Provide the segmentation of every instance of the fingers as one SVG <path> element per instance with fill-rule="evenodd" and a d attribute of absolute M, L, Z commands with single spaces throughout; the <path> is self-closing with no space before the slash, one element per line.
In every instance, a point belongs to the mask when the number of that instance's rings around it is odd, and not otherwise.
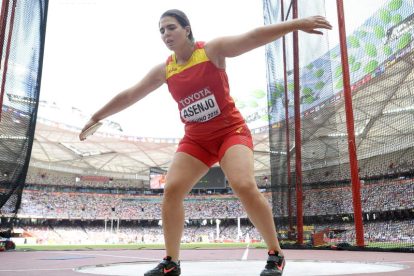
<path fill-rule="evenodd" d="M 332 30 L 333 26 L 327 21 L 325 20 L 322 24 L 322 28 L 323 28 L 327 29 Z"/>
<path fill-rule="evenodd" d="M 329 21 L 327 21 L 325 17 L 321 16 L 316 16 L 314 17 L 316 22 L 317 27 L 314 28 L 322 28 L 331 30 L 333 28 Z"/>
<path fill-rule="evenodd" d="M 87 130 L 90 126 L 89 124 L 86 124 L 82 130 L 81 131 L 79 135 L 79 139 L 80 141 L 84 141 L 86 138 L 81 139 L 80 136 L 80 134 Z"/>
<path fill-rule="evenodd" d="M 90 127 L 99 122 L 99 120 L 97 121 L 95 121 L 92 117 L 85 125 L 83 129 L 81 131 L 79 135 L 79 140 L 82 141 L 86 140 L 86 138 L 85 136 L 82 140 L 80 134 L 83 133 L 89 129 Z"/>
<path fill-rule="evenodd" d="M 333 27 L 332 26 L 327 20 L 320 20 L 316 21 L 316 28 L 322 28 L 332 30 Z"/>
<path fill-rule="evenodd" d="M 323 35 L 323 32 L 315 30 L 312 30 L 307 33 L 315 34 L 322 35 Z"/>

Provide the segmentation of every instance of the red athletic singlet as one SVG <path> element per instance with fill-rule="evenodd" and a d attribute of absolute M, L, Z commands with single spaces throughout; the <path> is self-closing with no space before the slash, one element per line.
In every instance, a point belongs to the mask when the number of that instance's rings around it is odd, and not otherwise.
<path fill-rule="evenodd" d="M 209 59 L 206 54 L 204 48 L 204 42 L 196 42 L 193 54 L 187 63 L 183 65 L 177 64 L 175 54 L 168 58 L 166 64 L 166 77 L 169 90 L 178 105 L 183 123 L 185 123 L 185 131 L 187 136 L 195 140 L 210 140 L 224 135 L 229 132 L 232 128 L 245 124 L 245 120 L 235 106 L 234 101 L 229 93 L 229 87 L 227 75 L 225 70 L 217 68 Z"/>

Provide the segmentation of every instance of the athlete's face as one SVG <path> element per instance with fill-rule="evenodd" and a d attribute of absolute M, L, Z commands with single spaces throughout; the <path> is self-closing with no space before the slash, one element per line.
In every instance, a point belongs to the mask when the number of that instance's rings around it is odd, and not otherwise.
<path fill-rule="evenodd" d="M 179 23 L 174 17 L 167 16 L 160 19 L 160 29 L 161 37 L 163 41 L 170 50 L 174 51 L 184 46 L 189 42 L 187 38 L 190 33 L 190 27 L 183 28 Z"/>

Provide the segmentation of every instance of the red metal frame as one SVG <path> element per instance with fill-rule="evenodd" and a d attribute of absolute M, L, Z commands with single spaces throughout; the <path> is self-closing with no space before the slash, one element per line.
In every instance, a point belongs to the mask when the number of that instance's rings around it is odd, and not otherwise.
<path fill-rule="evenodd" d="M 4 63 L 3 75 L 1 87 L 0 98 L 0 122 L 1 120 L 1 113 L 4 95 L 6 79 L 8 68 L 8 63 L 10 51 L 11 42 L 13 30 L 15 13 L 16 8 L 17 0 L 14 0 L 13 3 L 10 19 L 9 29 L 7 45 L 6 51 L 6 55 Z M 2 29 L 6 27 L 4 21 L 7 21 L 7 19 L 3 20 Z M 2 44 L 5 42 L 1 42 Z M 6 12 L 7 14 L 7 9 Z"/>
<path fill-rule="evenodd" d="M 2 59 L 3 49 L 4 45 L 5 31 L 6 30 L 8 13 L 9 1 L 2 0 L 2 5 L 0 19 L 0 62 Z M 1 67 L 1 62 L 0 64 L 0 69 Z"/>
<path fill-rule="evenodd" d="M 345 21 L 343 2 L 343 0 L 337 0 L 338 17 L 340 40 L 341 56 L 343 76 L 345 105 L 348 140 L 348 145 L 350 164 L 353 196 L 354 214 L 356 234 L 356 240 L 357 246 L 364 246 L 364 237 L 361 202 L 360 187 L 360 181 L 358 171 L 358 163 L 357 158 L 355 137 L 354 122 L 350 81 L 348 57 L 346 36 Z"/>
<path fill-rule="evenodd" d="M 3 0 L 2 3 L 0 19 L 0 67 L 1 69 L 1 65 L 4 43 L 5 32 L 7 24 L 8 11 L 9 1 L 5 0 Z M 1 120 L 2 109 L 2 105 L 1 103 L 0 105 L 0 122 Z M 2 103 L 3 95 L 1 95 L 0 103 L 1 102 Z"/>
<path fill-rule="evenodd" d="M 294 94 L 295 116 L 295 147 L 296 169 L 296 187 L 297 213 L 296 217 L 297 223 L 297 241 L 299 245 L 303 245 L 303 205 L 302 182 L 302 176 L 301 153 L 301 132 L 300 128 L 301 124 L 300 119 L 300 88 L 299 65 L 299 45 L 298 31 L 294 31 L 293 34 L 294 63 Z M 293 6 L 293 17 L 294 19 L 298 18 L 298 7 L 297 0 L 292 0 Z"/>
<path fill-rule="evenodd" d="M 288 196 L 289 228 L 292 232 L 293 228 L 293 216 L 292 195 L 291 167 L 290 160 L 291 162 L 290 149 L 290 138 L 289 115 L 288 105 L 289 101 L 288 92 L 287 86 L 288 88 L 287 77 L 287 69 L 286 46 L 286 39 L 284 35 L 282 39 L 283 47 L 283 55 L 284 71 L 285 105 L 285 112 L 286 134 L 286 140 L 287 162 L 287 171 L 288 177 L 287 181 L 288 185 Z M 281 0 L 281 18 L 282 22 L 285 21 L 284 16 L 284 0 Z"/>

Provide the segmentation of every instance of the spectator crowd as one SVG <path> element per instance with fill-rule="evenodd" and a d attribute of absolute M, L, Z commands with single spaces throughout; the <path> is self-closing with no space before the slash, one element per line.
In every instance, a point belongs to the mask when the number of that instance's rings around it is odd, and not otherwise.
<path fill-rule="evenodd" d="M 28 190 L 23 192 L 22 203 L 18 215 L 25 217 L 63 218 L 78 218 L 101 219 L 112 217 L 124 219 L 161 219 L 161 212 L 162 196 L 143 196 L 120 194 L 113 195 L 109 194 L 71 193 L 35 191 Z M 368 185 L 361 187 L 362 212 L 366 213 L 414 209 L 414 182 L 411 178 L 393 182 Z M 353 207 L 352 188 L 339 188 L 304 190 L 303 211 L 304 216 L 344 215 L 353 213 Z M 204 218 L 247 218 L 246 212 L 238 199 L 234 195 L 189 196 L 184 202 L 185 214 L 187 218 L 195 219 Z M 287 198 L 287 192 L 264 193 L 265 197 L 273 207 L 276 216 L 288 217 Z M 295 212 L 296 201 L 293 195 L 292 200 L 293 212 Z"/>
<path fill-rule="evenodd" d="M 80 223 L 77 225 L 63 222 L 56 225 L 21 225 L 20 227 L 27 233 L 37 238 L 37 244 L 145 244 L 164 243 L 162 231 L 162 226 L 132 224 L 122 225 L 118 226 L 114 221 L 111 228 L 111 222 L 106 220 L 107 228 L 104 223 L 91 225 L 85 222 Z M 182 238 L 182 243 L 209 242 L 246 242 L 246 238 L 251 242 L 264 242 L 260 234 L 254 226 L 250 225 L 241 225 L 239 234 L 238 225 L 232 224 L 220 225 L 218 238 L 215 222 L 212 223 L 195 225 L 185 225 L 184 232 Z M 392 220 L 388 221 L 368 221 L 364 223 L 364 235 L 366 243 L 414 243 L 414 234 L 412 230 L 414 226 L 414 220 Z M 351 243 L 355 241 L 355 224 L 348 222 L 343 223 L 313 223 L 315 233 L 327 229 L 332 229 L 331 234 L 327 237 L 329 241 L 334 243 L 345 242 Z M 280 234 L 287 231 L 279 230 L 279 235 L 282 239 L 287 236 Z"/>

